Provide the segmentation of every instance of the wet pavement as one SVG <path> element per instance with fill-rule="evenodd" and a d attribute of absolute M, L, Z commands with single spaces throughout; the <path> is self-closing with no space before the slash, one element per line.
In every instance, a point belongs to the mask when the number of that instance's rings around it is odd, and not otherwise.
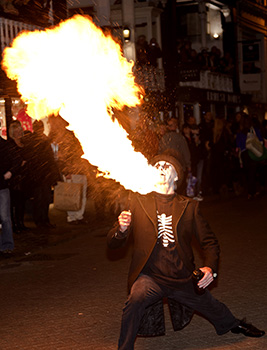
<path fill-rule="evenodd" d="M 106 234 L 114 217 L 96 219 L 93 204 L 89 199 L 86 214 L 89 224 L 73 226 L 66 223 L 66 213 L 50 208 L 51 221 L 58 226 L 54 229 L 41 231 L 34 227 L 29 215 L 25 224 L 31 228 L 28 232 L 14 236 L 16 247 L 13 258 L 0 260 L 0 277 L 1 281 L 0 296 L 1 321 L 0 334 L 0 350 L 105 350 L 115 350 L 120 327 L 121 312 L 126 296 L 127 274 L 131 253 L 130 249 L 118 252 L 109 252 L 106 247 Z M 259 328 L 267 330 L 267 276 L 266 272 L 267 260 L 266 248 L 267 234 L 267 196 L 250 202 L 243 196 L 223 199 L 208 197 L 201 204 L 203 213 L 218 236 L 221 247 L 221 260 L 218 279 L 212 288 L 213 295 L 227 305 L 238 318 L 245 317 Z M 212 325 L 199 315 L 195 315 L 189 325 L 181 331 L 173 332 L 167 308 L 165 308 L 166 336 L 151 338 L 137 338 L 135 350 L 216 350 L 267 350 L 267 336 L 255 339 L 229 333 L 218 337 Z M 196 250 L 198 265 L 202 259 Z"/>

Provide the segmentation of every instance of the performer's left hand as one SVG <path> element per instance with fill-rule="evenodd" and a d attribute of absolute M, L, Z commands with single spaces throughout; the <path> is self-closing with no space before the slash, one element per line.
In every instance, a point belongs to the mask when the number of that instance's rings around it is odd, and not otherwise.
<path fill-rule="evenodd" d="M 201 288 L 205 288 L 209 286 L 213 281 L 214 280 L 213 273 L 212 269 L 208 267 L 203 267 L 199 269 L 204 273 L 204 274 L 203 278 L 198 282 L 198 287 Z"/>

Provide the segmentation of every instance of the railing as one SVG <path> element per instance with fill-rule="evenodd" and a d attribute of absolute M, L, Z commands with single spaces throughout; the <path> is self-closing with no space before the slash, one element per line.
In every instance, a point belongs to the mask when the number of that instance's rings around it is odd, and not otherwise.
<path fill-rule="evenodd" d="M 233 81 L 232 77 L 224 74 L 209 72 L 211 71 L 200 71 L 200 77 L 199 81 L 195 81 L 179 82 L 179 86 L 188 86 L 203 89 L 208 89 L 212 90 L 219 91 L 233 92 Z"/>
<path fill-rule="evenodd" d="M 4 18 L 0 18 L 0 34 L 1 52 L 3 51 L 5 47 L 9 46 L 14 39 L 20 32 L 24 30 L 28 31 L 32 31 L 36 29 L 44 29 L 38 26 L 25 23 L 11 20 Z"/>

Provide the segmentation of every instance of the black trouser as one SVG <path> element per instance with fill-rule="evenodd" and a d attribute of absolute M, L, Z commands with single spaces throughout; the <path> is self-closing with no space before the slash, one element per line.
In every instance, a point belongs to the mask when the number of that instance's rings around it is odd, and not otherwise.
<path fill-rule="evenodd" d="M 26 197 L 24 192 L 20 190 L 16 190 L 12 189 L 10 190 L 11 204 L 11 217 L 14 231 L 24 226 L 24 221 L 25 207 Z"/>
<path fill-rule="evenodd" d="M 51 202 L 51 186 L 47 184 L 43 184 L 39 186 L 34 188 L 33 198 L 33 215 L 34 221 L 37 226 L 41 226 L 47 223 L 49 223 L 49 205 Z"/>
<path fill-rule="evenodd" d="M 178 289 L 169 288 L 158 284 L 150 277 L 146 275 L 140 275 L 132 287 L 130 294 L 123 310 L 119 343 L 118 350 L 133 350 L 136 336 L 137 335 L 140 323 L 146 308 L 164 297 L 169 297 L 194 310 L 200 313 L 212 323 L 216 330 L 217 334 L 222 335 L 238 325 L 238 321 L 224 304 L 215 299 L 207 289 L 204 294 L 200 295 L 195 293 L 192 281 L 182 286 Z"/>
<path fill-rule="evenodd" d="M 264 188 L 265 184 L 264 167 L 260 162 L 252 160 L 249 155 L 248 151 L 246 150 L 241 153 L 241 157 L 246 175 L 247 185 L 248 194 L 254 196 L 257 191 L 257 185 L 258 185 L 262 188 Z"/>

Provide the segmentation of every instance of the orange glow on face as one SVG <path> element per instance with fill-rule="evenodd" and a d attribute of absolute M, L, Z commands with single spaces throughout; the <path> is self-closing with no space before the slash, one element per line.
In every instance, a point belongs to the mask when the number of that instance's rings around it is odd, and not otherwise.
<path fill-rule="evenodd" d="M 59 114 L 70 123 L 69 129 L 74 131 L 81 143 L 84 151 L 84 157 L 101 171 L 108 172 L 109 176 L 122 184 L 125 188 L 142 193 L 153 191 L 153 184 L 157 181 L 158 173 L 156 169 L 148 164 L 146 159 L 141 153 L 135 152 L 126 132 L 115 119 L 113 123 L 111 108 L 121 109 L 125 106 L 134 107 L 140 104 L 141 88 L 135 84 L 132 69 L 133 63 L 128 61 L 123 57 L 119 45 L 109 36 L 105 36 L 88 17 L 77 15 L 52 29 L 48 29 L 44 31 L 23 32 L 13 41 L 12 46 L 4 50 L 2 66 L 10 79 L 17 81 L 17 87 L 23 101 L 27 102 L 27 112 L 32 118 L 39 119 L 52 114 Z"/>

